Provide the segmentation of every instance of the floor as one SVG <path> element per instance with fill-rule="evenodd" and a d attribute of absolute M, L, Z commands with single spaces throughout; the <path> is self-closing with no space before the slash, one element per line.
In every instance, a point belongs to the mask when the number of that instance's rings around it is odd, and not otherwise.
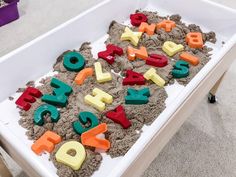
<path fill-rule="evenodd" d="M 210 104 L 206 102 L 207 98 L 200 103 L 200 104 L 179 130 L 145 172 L 143 177 L 218 177 L 236 177 L 236 128 L 235 130 L 236 124 L 236 96 L 235 92 L 236 84 L 236 72 L 234 68 L 236 67 L 236 61 L 227 73 L 223 82 L 217 94 L 218 98 L 217 104 Z"/>
<path fill-rule="evenodd" d="M 145 177 L 235 177 L 236 175 L 236 117 L 236 96 L 235 92 L 236 84 L 236 61 L 226 75 L 221 87 L 218 92 L 218 100 L 217 104 L 207 104 L 207 99 L 203 100 L 193 113 L 167 145 L 156 159 L 152 163 L 142 176 Z M 51 1 L 41 0 L 36 1 L 32 0 L 24 0 L 19 3 L 21 19 L 15 22 L 0 28 L 0 57 L 5 54 L 40 35 L 67 20 L 73 17 L 80 12 L 101 1 L 102 0 L 79 0 L 75 1 L 71 0 L 67 0 L 66 5 L 64 0 Z M 26 176 L 18 166 L 0 149 L 4 156 L 14 176 L 21 177 Z M 236 0 L 212 0 L 231 7 L 236 9 Z M 60 14 L 57 12 L 65 12 Z M 41 28 L 34 28 L 39 26 Z"/>

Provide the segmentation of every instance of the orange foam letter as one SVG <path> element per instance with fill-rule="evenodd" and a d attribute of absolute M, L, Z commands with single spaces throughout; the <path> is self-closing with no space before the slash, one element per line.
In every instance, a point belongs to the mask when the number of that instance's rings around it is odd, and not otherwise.
<path fill-rule="evenodd" d="M 81 135 L 81 141 L 83 145 L 85 145 L 98 148 L 100 149 L 107 150 L 110 148 L 110 142 L 108 140 L 104 139 L 100 139 L 96 137 L 99 134 L 103 133 L 107 131 L 107 124 L 105 123 L 103 123 L 85 132 Z"/>
<path fill-rule="evenodd" d="M 139 27 L 139 32 L 146 32 L 149 36 L 150 34 L 150 36 L 154 34 L 156 26 L 157 25 L 153 24 L 149 25 L 148 23 L 144 22 L 143 21 Z"/>
<path fill-rule="evenodd" d="M 57 144 L 61 142 L 61 137 L 55 133 L 51 131 L 46 131 L 31 147 L 32 150 L 38 155 L 39 155 L 44 151 L 50 152 L 49 153 L 53 151 L 55 144 Z"/>
<path fill-rule="evenodd" d="M 132 61 L 135 60 L 136 57 L 142 59 L 146 60 L 148 58 L 148 54 L 146 48 L 144 47 L 140 47 L 140 49 L 135 49 L 132 47 L 128 46 L 127 52 L 128 54 L 128 59 Z"/>
<path fill-rule="evenodd" d="M 185 61 L 195 66 L 199 64 L 199 58 L 190 54 L 186 52 L 184 52 L 180 54 L 180 58 Z"/>
<path fill-rule="evenodd" d="M 203 47 L 203 43 L 202 34 L 199 32 L 192 32 L 188 33 L 186 37 L 186 41 L 191 48 L 201 48 Z"/>
<path fill-rule="evenodd" d="M 170 32 L 175 26 L 176 28 L 176 25 L 174 21 L 168 20 L 163 20 L 163 21 L 157 24 L 157 29 L 159 29 L 164 28 L 166 32 Z"/>
<path fill-rule="evenodd" d="M 82 85 L 84 82 L 84 81 L 88 76 L 92 76 L 93 74 L 93 69 L 91 68 L 86 68 L 82 70 L 77 74 L 77 75 L 75 79 L 75 81 L 78 85 Z"/>

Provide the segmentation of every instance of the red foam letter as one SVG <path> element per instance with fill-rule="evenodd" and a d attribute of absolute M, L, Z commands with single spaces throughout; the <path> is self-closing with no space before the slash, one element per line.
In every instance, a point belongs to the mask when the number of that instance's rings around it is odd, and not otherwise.
<path fill-rule="evenodd" d="M 140 85 L 144 85 L 145 83 L 145 79 L 142 74 L 135 72 L 131 70 L 127 70 L 126 73 L 126 79 L 125 77 L 122 84 L 125 85 L 136 85 L 134 84 Z"/>
<path fill-rule="evenodd" d="M 151 54 L 150 57 L 149 56 L 146 60 L 146 64 L 149 65 L 155 66 L 158 67 L 163 67 L 167 65 L 168 64 L 168 60 L 166 56 L 162 55 L 155 54 Z"/>
<path fill-rule="evenodd" d="M 30 103 L 33 103 L 37 100 L 33 97 L 39 98 L 43 95 L 42 94 L 38 89 L 32 87 L 28 87 L 16 101 L 17 102 L 15 102 L 18 107 L 25 110 L 26 111 L 28 111 L 30 109 L 31 105 Z"/>
<path fill-rule="evenodd" d="M 114 56 L 115 54 L 119 55 L 119 56 L 123 54 L 123 49 L 119 47 L 112 44 L 108 44 L 106 47 L 107 49 L 108 50 L 104 51 L 98 53 L 98 57 L 103 59 L 107 61 L 110 64 L 114 63 L 115 59 Z"/>
<path fill-rule="evenodd" d="M 130 127 L 131 126 L 131 122 L 127 119 L 123 106 L 119 105 L 119 106 L 115 108 L 115 110 L 107 112 L 106 115 L 106 117 L 112 120 L 117 123 L 119 123 L 122 127 L 126 129 Z"/>
<path fill-rule="evenodd" d="M 134 14 L 131 14 L 130 16 L 131 24 L 134 26 L 138 26 L 143 22 L 147 22 L 147 16 L 142 13 L 138 13 Z"/>

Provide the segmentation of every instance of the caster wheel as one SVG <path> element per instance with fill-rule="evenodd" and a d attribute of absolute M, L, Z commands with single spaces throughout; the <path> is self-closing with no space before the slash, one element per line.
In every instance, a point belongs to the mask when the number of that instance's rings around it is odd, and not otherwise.
<path fill-rule="evenodd" d="M 209 92 L 208 98 L 208 102 L 212 104 L 216 103 L 217 99 L 216 101 L 216 96 L 210 93 Z"/>

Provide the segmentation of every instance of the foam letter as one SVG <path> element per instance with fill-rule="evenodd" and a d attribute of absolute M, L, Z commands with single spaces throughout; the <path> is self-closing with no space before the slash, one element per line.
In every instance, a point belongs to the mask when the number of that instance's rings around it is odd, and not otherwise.
<path fill-rule="evenodd" d="M 162 50 L 168 54 L 170 56 L 172 56 L 181 51 L 184 49 L 184 46 L 180 44 L 178 44 L 178 45 L 173 42 L 169 41 L 167 41 L 163 44 L 162 49 Z"/>
<path fill-rule="evenodd" d="M 70 167 L 74 170 L 79 170 L 85 159 L 86 155 L 85 149 L 83 145 L 80 143 L 76 141 L 69 141 L 62 145 L 56 153 L 55 155 L 56 161 L 64 164 Z M 70 150 L 75 151 L 76 154 L 73 156 L 68 154 L 68 153 Z"/>
<path fill-rule="evenodd" d="M 128 88 L 127 92 L 127 96 L 125 98 L 125 103 L 128 104 L 147 104 L 149 100 L 148 101 L 148 97 L 150 97 L 150 93 L 149 88 L 144 88 L 140 90 L 136 90 L 132 88 Z"/>
<path fill-rule="evenodd" d="M 122 84 L 125 85 L 136 85 L 134 84 L 140 85 L 144 85 L 145 83 L 145 79 L 142 74 L 135 72 L 131 70 L 127 70 L 126 73 L 126 78 L 124 78 Z"/>
<path fill-rule="evenodd" d="M 126 129 L 130 127 L 131 126 L 131 122 L 127 119 L 124 109 L 122 105 L 119 105 L 119 106 L 115 108 L 115 110 L 110 111 L 106 113 L 106 117 L 121 125 L 122 127 Z"/>
<path fill-rule="evenodd" d="M 157 24 L 157 29 L 159 29 L 164 28 L 166 32 L 170 32 L 175 26 L 176 28 L 176 25 L 174 21 L 168 20 L 163 20 L 163 21 Z"/>
<path fill-rule="evenodd" d="M 59 120 L 60 116 L 60 114 L 56 107 L 53 106 L 48 104 L 44 104 L 40 106 L 35 110 L 34 115 L 34 122 L 36 125 L 40 125 L 40 126 L 44 124 L 44 116 L 48 113 L 49 113 L 51 118 L 52 122 L 57 122 Z"/>
<path fill-rule="evenodd" d="M 104 139 L 100 139 L 96 137 L 98 135 L 102 133 L 105 133 L 107 130 L 107 124 L 105 123 L 101 123 L 103 124 L 100 124 L 96 127 L 93 128 L 88 131 L 84 132 L 81 136 L 81 141 L 83 145 L 85 145 L 101 149 L 105 150 L 105 151 L 109 149 L 110 147 L 110 142 L 108 140 Z"/>
<path fill-rule="evenodd" d="M 97 63 L 94 63 L 96 78 L 99 83 L 107 82 L 108 81 L 112 80 L 112 76 L 109 72 L 103 73 L 102 71 L 102 67 L 100 62 L 95 62 Z"/>
<path fill-rule="evenodd" d="M 81 85 L 83 84 L 85 79 L 88 77 L 93 75 L 93 69 L 91 68 L 86 68 L 82 70 L 77 74 L 77 75 L 75 79 L 76 84 Z"/>
<path fill-rule="evenodd" d="M 38 89 L 32 87 L 28 87 L 16 101 L 17 102 L 15 102 L 18 107 L 25 110 L 26 111 L 28 111 L 30 109 L 31 105 L 30 103 L 33 103 L 37 100 L 33 97 L 39 98 L 43 95 L 42 94 Z"/>
<path fill-rule="evenodd" d="M 144 75 L 145 79 L 150 80 L 151 80 L 157 85 L 160 87 L 164 87 L 165 83 L 165 80 L 163 79 L 157 74 L 155 69 L 154 68 L 150 68 Z"/>
<path fill-rule="evenodd" d="M 155 31 L 156 25 L 154 24 L 149 25 L 148 23 L 144 22 L 143 21 L 139 27 L 139 32 L 146 32 L 149 36 L 153 35 Z"/>
<path fill-rule="evenodd" d="M 137 26 L 137 27 L 143 22 L 147 22 L 147 16 L 142 13 L 137 13 L 135 14 L 131 14 L 130 17 L 131 23 L 133 26 Z"/>
<path fill-rule="evenodd" d="M 189 65 L 186 61 L 180 60 L 179 61 L 178 60 L 174 66 L 174 69 L 172 70 L 172 74 L 174 78 L 183 78 L 188 76 L 189 74 Z"/>
<path fill-rule="evenodd" d="M 150 57 L 149 56 L 146 60 L 146 64 L 149 65 L 155 66 L 158 67 L 163 67 L 167 65 L 168 64 L 168 60 L 166 56 L 162 55 L 155 54 L 151 54 Z"/>
<path fill-rule="evenodd" d="M 65 83 L 55 78 L 52 78 L 50 85 L 55 88 L 53 91 L 52 95 L 46 94 L 42 96 L 42 101 L 43 101 L 50 104 L 57 106 L 66 106 L 68 97 L 71 93 L 72 92 L 72 88 L 68 85 Z"/>
<path fill-rule="evenodd" d="M 184 53 L 181 53 L 180 58 L 185 61 L 190 63 L 191 64 L 195 66 L 199 64 L 199 58 L 190 54 L 186 52 L 182 52 Z"/>
<path fill-rule="evenodd" d="M 69 52 L 65 54 L 63 58 L 63 64 L 65 68 L 69 71 L 75 71 L 77 72 L 83 69 L 85 65 L 85 60 L 84 58 L 80 53 L 76 52 Z"/>
<path fill-rule="evenodd" d="M 127 51 L 128 57 L 128 59 L 131 61 L 136 60 L 134 59 L 139 58 L 145 60 L 147 60 L 145 59 L 149 56 L 148 55 L 147 51 L 145 47 L 140 47 L 140 49 L 134 49 L 133 47 L 129 46 L 128 47 Z"/>
<path fill-rule="evenodd" d="M 125 29 L 125 32 L 121 35 L 121 39 L 122 41 L 127 40 L 131 41 L 131 43 L 135 46 L 137 46 L 140 38 L 141 38 L 142 34 L 142 32 L 135 32 L 131 31 L 127 26 Z"/>
<path fill-rule="evenodd" d="M 123 55 L 123 49 L 119 47 L 112 44 L 108 44 L 106 47 L 107 49 L 108 50 L 104 51 L 98 53 L 98 58 L 101 58 L 108 62 L 109 64 L 113 64 L 115 60 L 115 54 L 119 55 L 119 56 Z"/>
<path fill-rule="evenodd" d="M 31 147 L 32 150 L 38 155 L 39 155 L 44 151 L 50 152 L 49 153 L 53 151 L 55 144 L 57 144 L 61 142 L 61 137 L 55 133 L 51 131 L 46 131 L 39 139 L 35 141 L 35 142 Z"/>
<path fill-rule="evenodd" d="M 97 88 L 94 88 L 93 91 L 93 95 L 95 96 L 87 95 L 86 95 L 84 99 L 85 103 L 90 105 L 99 110 L 99 111 L 103 111 L 105 108 L 105 103 L 110 104 L 113 102 L 113 97 L 107 93 Z"/>
<path fill-rule="evenodd" d="M 85 132 L 92 128 L 96 127 L 99 123 L 98 119 L 93 113 L 89 112 L 80 112 L 78 116 L 79 120 L 80 121 L 77 121 L 73 122 L 73 127 L 76 133 L 80 134 L 80 135 Z M 85 125 L 88 123 L 90 123 L 90 126 L 89 127 L 85 127 Z"/>
<path fill-rule="evenodd" d="M 186 41 L 191 48 L 203 48 L 203 43 L 202 34 L 199 32 L 191 32 L 189 33 L 188 33 L 186 37 Z"/>

